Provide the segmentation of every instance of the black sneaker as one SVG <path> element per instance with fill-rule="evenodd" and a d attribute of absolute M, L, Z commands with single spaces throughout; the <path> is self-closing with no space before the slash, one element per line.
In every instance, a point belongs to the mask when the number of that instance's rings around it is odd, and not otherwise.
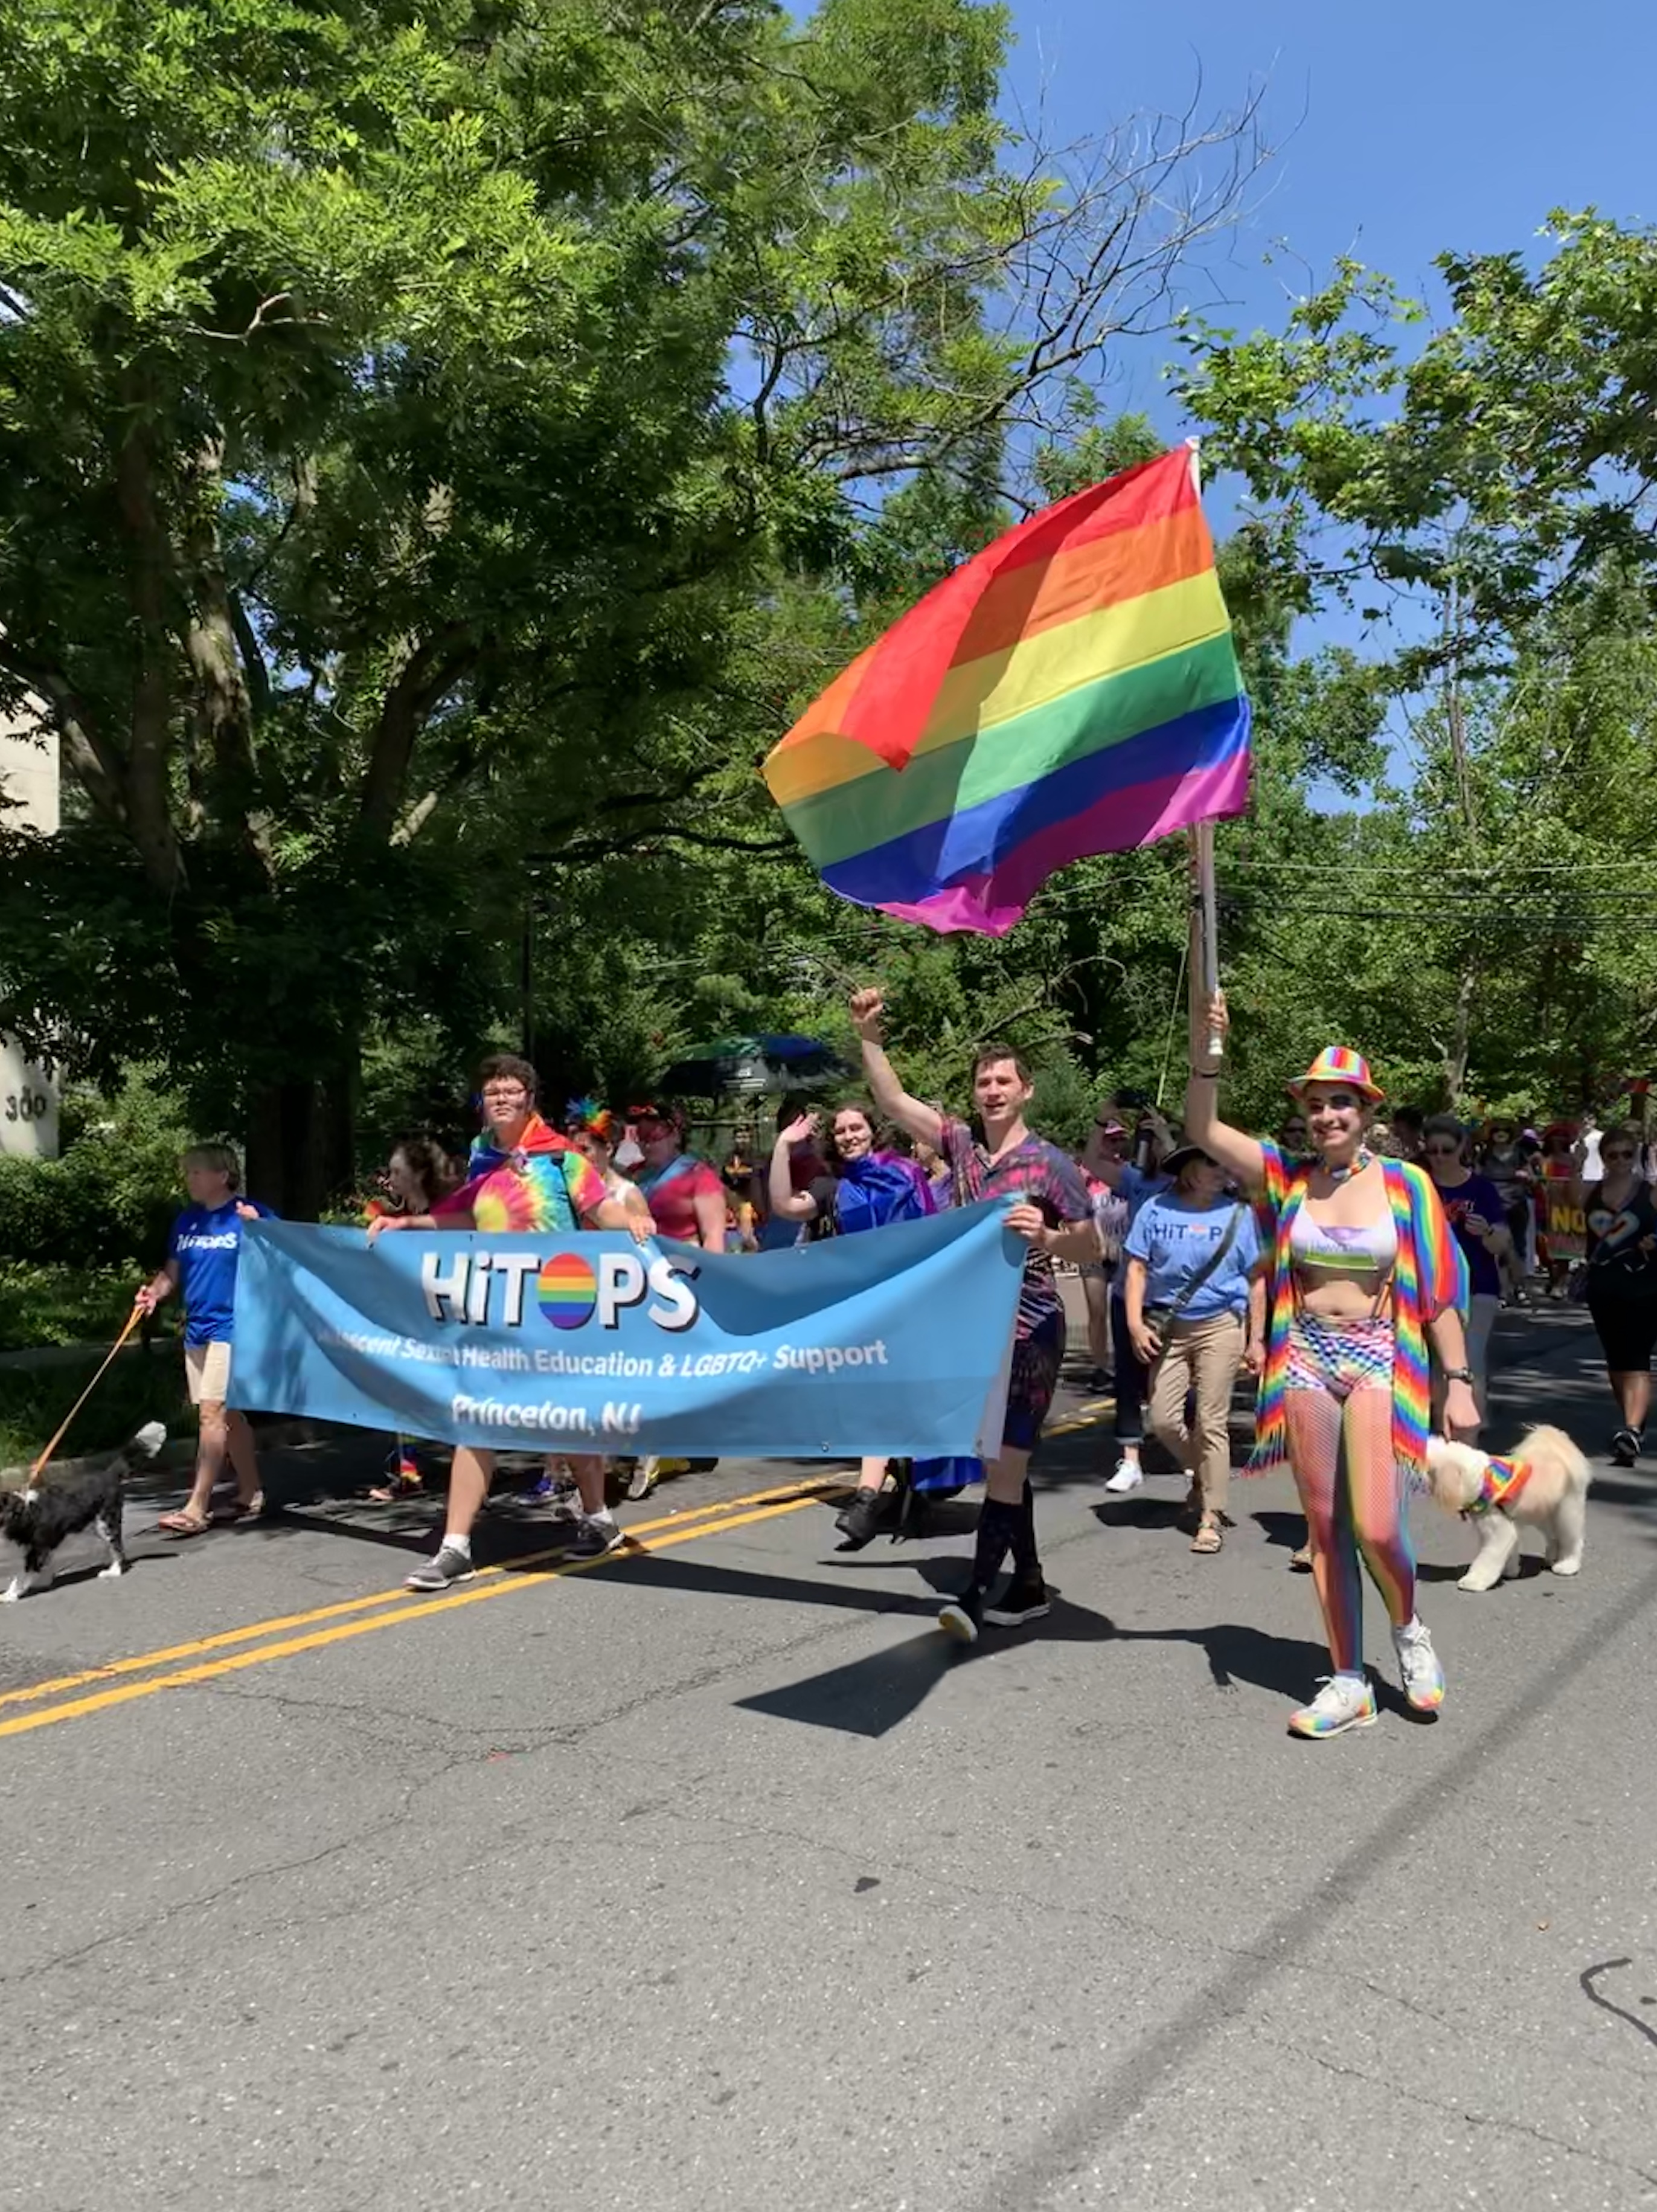
<path fill-rule="evenodd" d="M 1624 1426 L 1616 1432 L 1611 1441 L 1611 1454 L 1612 1463 L 1619 1467 L 1628 1468 L 1634 1466 L 1640 1455 L 1643 1441 L 1641 1433 L 1628 1426 Z"/>
<path fill-rule="evenodd" d="M 883 1504 L 882 1493 L 878 1489 L 859 1487 L 847 1504 L 836 1516 L 835 1525 L 845 1540 L 839 1548 L 848 1551 L 860 1550 L 871 1540 L 876 1534 Z"/>
<path fill-rule="evenodd" d="M 572 1559 L 597 1559 L 621 1547 L 625 1540 L 623 1533 L 612 1516 L 607 1513 L 601 1516 L 583 1516 L 579 1532 L 568 1548 L 568 1556 Z"/>
<path fill-rule="evenodd" d="M 476 1570 L 470 1553 L 445 1543 L 432 1559 L 411 1571 L 405 1579 L 405 1588 L 423 1591 L 441 1591 L 453 1584 L 473 1577 Z"/>
<path fill-rule="evenodd" d="M 1023 1576 L 1016 1576 L 997 1603 L 985 1606 L 982 1617 L 985 1624 L 1001 1627 L 1020 1627 L 1035 1620 L 1047 1616 L 1051 1610 L 1047 1589 L 1038 1570 Z"/>
<path fill-rule="evenodd" d="M 978 1641 L 984 1617 L 982 1591 L 975 1588 L 970 1588 L 958 1597 L 948 1601 L 940 1607 L 937 1622 L 940 1629 L 956 1639 L 969 1644 Z"/>

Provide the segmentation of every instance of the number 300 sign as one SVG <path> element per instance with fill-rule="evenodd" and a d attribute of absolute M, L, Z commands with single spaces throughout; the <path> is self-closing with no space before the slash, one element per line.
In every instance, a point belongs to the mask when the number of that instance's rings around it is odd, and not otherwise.
<path fill-rule="evenodd" d="M 32 1123 L 47 1119 L 52 1102 L 46 1091 L 27 1088 L 20 1091 L 9 1091 L 3 1095 L 3 1107 L 0 1109 L 5 1121 L 9 1123 Z"/>

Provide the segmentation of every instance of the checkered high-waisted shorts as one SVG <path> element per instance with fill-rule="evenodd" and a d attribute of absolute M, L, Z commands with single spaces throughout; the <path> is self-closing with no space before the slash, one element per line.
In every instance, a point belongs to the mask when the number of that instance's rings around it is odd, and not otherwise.
<path fill-rule="evenodd" d="M 1342 1400 L 1360 1389 L 1392 1388 L 1395 1338 L 1392 1318 L 1383 1316 L 1336 1322 L 1302 1312 L 1296 1314 L 1290 1329 L 1287 1389 L 1325 1390 Z"/>

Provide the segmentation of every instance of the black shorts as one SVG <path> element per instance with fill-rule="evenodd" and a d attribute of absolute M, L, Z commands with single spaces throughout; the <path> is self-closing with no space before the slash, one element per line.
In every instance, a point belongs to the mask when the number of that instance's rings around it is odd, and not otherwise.
<path fill-rule="evenodd" d="M 1589 1310 L 1601 1345 L 1608 1371 L 1614 1374 L 1650 1372 L 1654 1348 L 1657 1346 L 1657 1297 L 1588 1297 Z"/>

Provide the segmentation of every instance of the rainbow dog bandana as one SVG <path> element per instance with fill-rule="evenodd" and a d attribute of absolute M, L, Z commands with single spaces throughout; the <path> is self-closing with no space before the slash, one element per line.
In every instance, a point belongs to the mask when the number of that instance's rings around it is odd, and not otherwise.
<path fill-rule="evenodd" d="M 1508 1459 L 1488 1457 L 1484 1466 L 1480 1498 L 1464 1510 L 1461 1518 L 1480 1518 L 1493 1510 L 1502 1510 L 1522 1488 L 1532 1471 L 1528 1464 Z"/>

